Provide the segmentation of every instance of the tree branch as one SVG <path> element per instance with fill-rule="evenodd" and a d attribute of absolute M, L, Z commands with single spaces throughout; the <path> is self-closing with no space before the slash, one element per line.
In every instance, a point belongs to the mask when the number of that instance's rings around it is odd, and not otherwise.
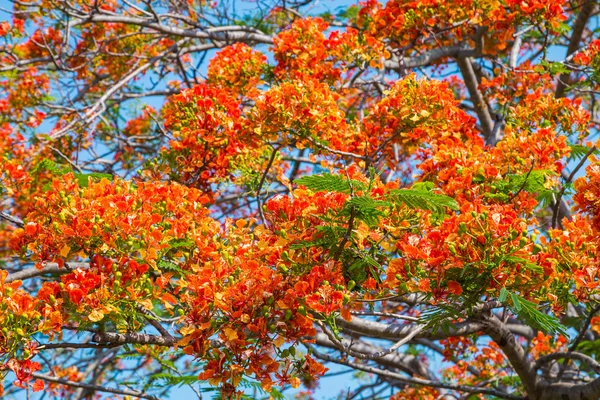
<path fill-rule="evenodd" d="M 421 361 L 418 357 L 410 354 L 394 353 L 372 359 L 378 364 L 390 368 L 394 368 L 399 369 L 411 375 L 416 375 L 428 378 L 431 378 L 431 373 Z M 383 350 L 381 347 L 352 338 L 353 339 L 343 339 L 342 343 L 344 347 L 352 347 L 354 350 L 363 354 L 372 354 L 380 352 Z M 315 338 L 315 344 L 324 347 L 339 350 L 338 345 L 331 341 L 326 334 L 318 333 Z"/>
<path fill-rule="evenodd" d="M 528 394 L 534 399 L 536 399 L 535 394 L 537 393 L 540 380 L 536 372 L 535 366 L 532 362 L 528 360 L 524 349 L 518 342 L 516 338 L 500 320 L 492 314 L 481 316 L 484 328 L 484 332 L 490 336 L 498 345 L 502 350 L 508 359 L 512 367 L 521 379 Z"/>
<path fill-rule="evenodd" d="M 345 359 L 339 359 L 323 354 L 312 348 L 313 354 L 318 358 L 326 361 L 348 366 L 355 369 L 375 374 L 382 377 L 394 380 L 410 385 L 426 386 L 431 387 L 451 390 L 468 393 L 479 394 L 486 394 L 498 397 L 503 399 L 516 400 L 524 400 L 522 396 L 517 396 L 505 393 L 492 389 L 474 387 L 470 386 L 449 384 L 437 381 L 423 379 L 419 378 L 409 377 L 390 371 L 377 368 L 368 365 L 352 362 Z"/>
<path fill-rule="evenodd" d="M 11 274 L 6 278 L 7 284 L 16 280 L 23 280 L 28 279 L 47 274 L 57 273 L 60 274 L 65 274 L 71 272 L 75 269 L 80 268 L 85 269 L 89 268 L 89 263 L 70 262 L 65 264 L 64 268 L 60 268 L 57 263 L 47 263 L 42 269 L 35 267 L 29 268 L 15 272 Z"/>
<path fill-rule="evenodd" d="M 572 33 L 567 52 L 567 57 L 576 52 L 579 46 L 584 30 L 597 4 L 597 0 L 583 0 L 585 1 L 576 19 L 572 28 Z M 570 73 L 565 73 L 560 76 L 557 85 L 555 96 L 557 98 L 563 97 L 570 77 Z"/>
<path fill-rule="evenodd" d="M 554 360 L 563 359 L 571 359 L 579 361 L 584 363 L 590 367 L 593 371 L 600 374 L 600 363 L 599 363 L 591 357 L 586 355 L 582 353 L 570 351 L 571 352 L 558 352 L 543 356 L 538 359 L 535 364 L 535 369 L 540 369 L 544 365 Z"/>
<path fill-rule="evenodd" d="M 129 396 L 133 396 L 139 398 L 151 400 L 160 400 L 155 396 L 151 395 L 141 392 L 129 389 L 117 389 L 105 387 L 102 386 L 89 384 L 71 381 L 37 373 L 32 373 L 32 376 L 37 379 L 39 379 L 50 382 L 57 383 L 73 387 L 82 388 L 91 390 L 116 394 Z"/>
<path fill-rule="evenodd" d="M 19 218 L 2 211 L 0 211 L 0 218 L 12 223 L 18 226 L 19 227 L 23 227 L 24 225 L 24 221 Z"/>
<path fill-rule="evenodd" d="M 180 340 L 179 338 L 175 338 L 169 335 L 169 337 L 151 335 L 143 333 L 129 332 L 124 334 L 112 332 L 95 333 L 92 338 L 92 342 L 103 343 L 108 343 L 117 345 L 122 344 L 149 344 L 161 346 L 172 346 Z"/>
<path fill-rule="evenodd" d="M 418 324 L 396 325 L 386 324 L 379 322 L 354 318 L 349 322 L 341 318 L 337 318 L 336 323 L 337 327 L 345 331 L 352 332 L 375 338 L 395 340 L 396 341 L 413 334 L 414 330 L 419 328 Z M 483 323 L 468 320 L 467 321 L 453 324 L 447 333 L 440 329 L 434 332 L 430 329 L 423 330 L 413 337 L 417 338 L 444 339 L 450 337 L 462 336 L 479 332 L 483 330 Z"/>
<path fill-rule="evenodd" d="M 489 143 L 495 139 L 491 137 L 494 128 L 493 120 L 488 108 L 487 104 L 478 88 L 478 82 L 470 59 L 459 57 L 456 60 L 458 66 L 464 79 L 465 85 L 469 93 L 470 98 L 480 122 L 482 133 L 487 143 Z"/>
<path fill-rule="evenodd" d="M 203 30 L 197 29 L 185 29 L 161 24 L 149 19 L 119 15 L 95 14 L 91 14 L 85 17 L 73 20 L 70 24 L 71 27 L 93 23 L 121 23 L 143 27 L 166 34 L 189 38 L 224 41 L 228 43 L 237 42 L 268 44 L 273 44 L 273 39 L 271 36 L 246 29 L 240 26 L 223 26 L 215 28 L 208 28 Z"/>
<path fill-rule="evenodd" d="M 337 349 L 359 359 L 377 359 L 393 353 L 403 345 L 407 343 L 416 336 L 425 328 L 422 324 L 418 326 L 405 336 L 400 339 L 393 345 L 390 348 L 381 350 L 376 352 L 371 352 L 365 353 L 352 348 L 352 343 L 344 344 L 333 335 L 321 321 L 317 321 L 317 322 L 330 341 L 334 344 Z"/>

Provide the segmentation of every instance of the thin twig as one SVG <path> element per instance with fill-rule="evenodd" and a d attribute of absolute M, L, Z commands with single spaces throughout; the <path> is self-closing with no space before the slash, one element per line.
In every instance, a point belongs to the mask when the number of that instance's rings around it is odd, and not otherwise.
<path fill-rule="evenodd" d="M 519 193 L 523 190 L 526 185 L 528 179 L 530 175 L 533 170 L 535 164 L 535 160 L 532 160 L 532 163 L 530 168 L 524 179 L 523 183 L 517 192 L 510 197 L 507 202 L 509 203 L 517 197 Z"/>
<path fill-rule="evenodd" d="M 555 228 L 558 217 L 558 210 L 561 203 L 561 199 L 565 192 L 568 184 L 572 181 L 575 175 L 583 166 L 587 160 L 588 157 L 596 151 L 596 147 L 592 146 L 588 152 L 583 157 L 575 168 L 570 174 L 558 195 L 555 204 L 553 208 L 552 228 Z"/>
<path fill-rule="evenodd" d="M 469 393 L 479 394 L 487 394 L 505 399 L 514 400 L 524 400 L 523 396 L 517 396 L 501 392 L 493 389 L 481 388 L 463 385 L 455 385 L 442 382 L 429 380 L 402 375 L 388 370 L 384 370 L 363 364 L 352 362 L 346 359 L 338 359 L 328 355 L 321 353 L 314 349 L 309 343 L 305 345 L 311 349 L 314 356 L 325 361 L 348 366 L 355 369 L 375 374 L 379 376 L 411 385 L 415 385 L 432 387 L 452 390 Z"/>
<path fill-rule="evenodd" d="M 266 168 L 264 172 L 261 177 L 257 190 L 256 195 L 259 214 L 261 218 L 262 223 L 266 225 L 266 219 L 264 213 L 262 209 L 262 204 L 260 200 L 260 194 L 267 175 L 273 163 L 277 153 L 279 149 L 278 147 L 274 147 L 269 160 Z"/>
<path fill-rule="evenodd" d="M 111 388 L 95 385 L 78 382 L 71 381 L 37 373 L 30 374 L 36 379 L 40 379 L 46 381 L 57 383 L 69 386 L 74 387 L 82 388 L 91 390 L 129 396 L 133 396 L 139 398 L 151 400 L 159 400 L 157 397 L 146 393 L 128 389 L 117 389 Z"/>

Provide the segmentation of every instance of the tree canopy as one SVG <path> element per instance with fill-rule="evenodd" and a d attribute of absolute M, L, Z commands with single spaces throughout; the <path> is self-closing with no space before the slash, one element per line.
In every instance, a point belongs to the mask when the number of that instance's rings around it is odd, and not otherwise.
<path fill-rule="evenodd" d="M 598 99 L 600 92 L 600 8 L 596 0 L 366 0 L 353 5 L 338 1 L 284 0 L 71 0 L 12 0 L 0 23 L 0 374 L 0 396 L 43 391 L 46 398 L 167 398 L 179 385 L 189 385 L 199 396 L 281 398 L 293 387 L 298 399 L 312 399 L 323 375 L 350 371 L 345 399 L 599 399 L 600 395 L 600 178 Z"/>

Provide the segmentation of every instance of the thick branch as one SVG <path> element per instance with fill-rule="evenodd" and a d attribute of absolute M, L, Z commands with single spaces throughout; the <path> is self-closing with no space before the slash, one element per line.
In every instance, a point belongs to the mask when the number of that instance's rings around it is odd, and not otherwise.
<path fill-rule="evenodd" d="M 374 362 L 385 367 L 399 369 L 411 375 L 415 375 L 424 377 L 431 378 L 431 373 L 421 361 L 419 358 L 409 354 L 395 353 L 373 359 Z M 372 354 L 383 351 L 383 348 L 359 340 L 351 339 L 343 339 L 342 343 L 344 347 L 349 347 L 358 352 L 365 354 Z M 315 339 L 317 345 L 333 349 L 339 349 L 337 345 L 333 342 L 323 333 L 318 333 Z"/>
<path fill-rule="evenodd" d="M 168 337 L 151 335 L 143 333 L 128 332 L 123 334 L 112 332 L 106 332 L 102 333 L 95 333 L 91 341 L 99 343 L 122 344 L 146 344 L 164 346 L 172 346 L 180 340 L 171 336 Z"/>
<path fill-rule="evenodd" d="M 595 373 L 600 373 L 600 363 L 599 363 L 591 357 L 581 353 L 575 352 L 557 352 L 541 357 L 536 361 L 535 368 L 538 369 L 549 362 L 560 359 L 571 359 L 579 361 L 584 363 L 592 369 Z"/>
<path fill-rule="evenodd" d="M 465 84 L 469 93 L 470 98 L 481 125 L 482 132 L 487 142 L 496 141 L 491 136 L 494 129 L 494 122 L 481 92 L 479 91 L 477 77 L 473 68 L 471 59 L 458 57 L 456 61 L 459 68 L 464 79 Z"/>
<path fill-rule="evenodd" d="M 341 351 L 360 359 L 377 359 L 389 354 L 395 353 L 397 349 L 398 349 L 419 334 L 424 328 L 422 325 L 415 328 L 406 336 L 402 338 L 389 348 L 374 352 L 364 353 L 352 347 L 350 342 L 345 344 L 336 338 L 327 328 L 324 323 L 318 322 L 326 335 L 333 344 Z"/>
<path fill-rule="evenodd" d="M 532 362 L 528 360 L 524 349 L 518 342 L 514 334 L 510 332 L 508 328 L 494 315 L 490 315 L 483 318 L 484 332 L 490 336 L 500 347 L 508 359 L 512 367 L 520 378 L 530 398 L 538 398 L 534 396 L 537 392 L 540 380 L 536 372 L 535 366 Z"/>
<path fill-rule="evenodd" d="M 19 218 L 11 215 L 5 212 L 0 211 L 0 219 L 3 219 L 12 223 L 20 227 L 23 227 L 24 225 L 24 221 Z"/>
<path fill-rule="evenodd" d="M 337 327 L 343 330 L 381 339 L 399 340 L 413 334 L 416 329 L 420 329 L 420 326 L 416 324 L 398 325 L 392 325 L 374 321 L 365 320 L 354 318 L 350 322 L 338 317 L 336 320 Z M 484 328 L 482 323 L 471 321 L 457 323 L 451 326 L 447 333 L 440 329 L 433 331 L 429 329 L 424 330 L 415 335 L 416 338 L 442 339 L 450 337 L 463 336 L 479 332 Z"/>
<path fill-rule="evenodd" d="M 575 384 L 565 383 L 549 384 L 543 385 L 540 395 L 533 399 L 538 400 L 596 400 L 600 398 L 600 378 L 597 378 L 590 383 L 577 385 Z"/>
<path fill-rule="evenodd" d="M 148 19 L 118 15 L 97 14 L 93 14 L 85 18 L 74 20 L 70 25 L 71 27 L 93 23 L 120 23 L 139 26 L 151 29 L 155 31 L 180 37 L 215 40 L 224 41 L 230 43 L 239 42 L 269 44 L 273 44 L 273 39 L 271 36 L 253 31 L 249 31 L 239 26 L 226 26 L 215 28 L 209 28 L 204 30 L 198 29 L 185 29 L 162 24 Z"/>
<path fill-rule="evenodd" d="M 80 268 L 84 269 L 89 268 L 89 263 L 69 262 L 71 263 L 65 263 L 64 267 L 60 268 L 57 263 L 48 263 L 41 268 L 33 267 L 18 271 L 11 274 L 7 277 L 6 282 L 8 283 L 12 282 L 16 280 L 23 280 L 28 279 L 47 274 L 54 274 L 52 273 L 64 274 L 68 273 L 75 269 Z"/>

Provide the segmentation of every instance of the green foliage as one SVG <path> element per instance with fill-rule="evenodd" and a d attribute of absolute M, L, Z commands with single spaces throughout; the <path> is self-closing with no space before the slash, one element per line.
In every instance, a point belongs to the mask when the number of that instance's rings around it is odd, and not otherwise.
<path fill-rule="evenodd" d="M 73 172 L 70 166 L 64 165 L 48 159 L 44 159 L 31 170 L 34 177 L 38 176 L 42 172 L 47 172 L 56 176 L 61 176 Z M 104 178 L 111 180 L 113 175 L 101 173 L 91 173 L 87 174 L 81 173 L 74 173 L 74 176 L 79 186 L 83 188 L 89 186 L 89 178 L 95 181 L 99 181 Z M 50 186 L 46 185 L 43 189 L 49 190 Z"/>
<path fill-rule="evenodd" d="M 66 165 L 60 164 L 48 159 L 44 159 L 31 169 L 32 174 L 38 174 L 41 172 L 48 172 L 54 175 L 63 175 L 71 172 L 71 168 L 67 167 Z"/>
<path fill-rule="evenodd" d="M 545 313 L 538 310 L 538 305 L 532 302 L 527 300 L 522 297 L 510 292 L 504 288 L 502 288 L 498 300 L 504 304 L 520 319 L 526 324 L 531 327 L 538 330 L 555 335 L 558 334 L 568 337 L 567 333 L 564 327 L 556 317 Z"/>
<path fill-rule="evenodd" d="M 431 211 L 437 214 L 444 214 L 446 206 L 452 210 L 458 210 L 458 205 L 456 201 L 450 197 L 440 194 L 436 194 L 429 190 L 415 189 L 397 189 L 391 191 L 386 194 L 386 198 L 391 201 L 397 203 L 401 203 L 412 209 L 422 209 Z"/>
<path fill-rule="evenodd" d="M 573 160 L 577 160 L 583 158 L 591 149 L 591 148 L 584 145 L 570 144 L 569 145 L 571 152 L 569 158 L 569 159 Z M 592 154 L 596 155 L 600 154 L 600 150 L 596 149 L 592 151 Z"/>
<path fill-rule="evenodd" d="M 240 18 L 242 19 L 234 20 L 234 24 L 238 26 L 248 27 L 249 26 L 253 27 L 263 32 L 263 33 L 271 35 L 275 32 L 275 26 L 269 22 L 262 12 L 259 12 L 252 15 L 246 14 Z"/>
<path fill-rule="evenodd" d="M 173 239 L 168 243 L 169 247 L 169 249 L 190 249 L 195 247 L 195 243 L 193 240 L 184 238 L 181 238 L 177 239 Z"/>
<path fill-rule="evenodd" d="M 509 262 L 517 264 L 519 264 L 526 269 L 527 269 L 539 274 L 543 273 L 543 268 L 536 264 L 526 259 L 516 256 L 509 256 L 505 258 L 502 260 Z"/>
<path fill-rule="evenodd" d="M 557 75 L 561 74 L 570 73 L 570 71 L 567 67 L 566 65 L 561 62 L 555 62 L 544 60 L 540 61 L 540 65 L 544 67 L 551 75 Z"/>
<path fill-rule="evenodd" d="M 344 177 L 340 175 L 322 174 L 324 175 L 315 175 L 302 177 L 294 181 L 299 185 L 304 186 L 311 190 L 319 192 L 336 192 L 349 194 L 356 190 L 364 190 L 368 187 L 362 182 Z"/>
<path fill-rule="evenodd" d="M 379 217 L 385 213 L 379 208 L 385 207 L 389 207 L 391 203 L 384 201 L 375 200 L 367 195 L 368 196 L 354 197 L 347 201 L 346 205 L 348 209 L 347 213 L 348 215 L 353 208 L 356 218 L 366 223 L 370 227 L 375 227 L 379 222 Z"/>
<path fill-rule="evenodd" d="M 177 265 L 171 262 L 163 260 L 158 260 L 157 265 L 161 270 L 165 271 L 169 271 L 176 272 L 182 276 L 189 274 L 189 271 L 186 271 L 182 269 Z"/>
<path fill-rule="evenodd" d="M 429 182 L 415 184 L 412 189 L 398 189 L 389 191 L 386 195 L 387 201 L 381 201 L 375 200 L 368 196 L 356 197 L 350 200 L 348 204 L 352 206 L 358 211 L 367 215 L 372 213 L 380 207 L 391 206 L 390 202 L 401 203 L 413 209 L 420 209 L 429 210 L 438 213 L 445 213 L 445 206 L 453 210 L 458 210 L 458 205 L 454 199 L 444 195 L 432 193 L 433 184 Z M 306 176 L 296 180 L 297 184 L 302 185 L 314 191 L 326 191 L 344 193 L 349 194 L 357 190 L 364 190 L 368 187 L 362 182 L 344 177 L 340 175 L 323 174 L 323 175 Z"/>
<path fill-rule="evenodd" d="M 433 333 L 441 329 L 444 333 L 449 333 L 453 326 L 452 321 L 465 317 L 455 306 L 441 303 L 428 309 L 421 314 L 420 319 L 420 323 L 423 324 L 428 328 L 432 329 Z"/>
<path fill-rule="evenodd" d="M 348 280 L 353 280 L 360 285 L 370 276 L 376 279 L 380 279 L 381 273 L 381 255 L 378 243 L 371 241 L 369 250 L 359 250 L 356 245 L 356 235 L 353 228 L 348 232 L 348 224 L 356 224 L 356 221 L 362 221 L 370 227 L 378 226 L 380 220 L 394 204 L 401 204 L 413 209 L 421 209 L 430 210 L 439 215 L 445 214 L 447 208 L 457 210 L 458 206 L 455 200 L 447 196 L 432 193 L 433 184 L 429 182 L 417 183 L 410 189 L 393 190 L 386 195 L 384 199 L 375 199 L 368 194 L 356 195 L 355 191 L 368 192 L 376 175 L 375 170 L 370 170 L 371 181 L 369 185 L 340 175 L 323 174 L 304 177 L 295 182 L 315 191 L 324 191 L 353 194 L 345 203 L 341 210 L 319 218 L 327 225 L 317 227 L 318 235 L 312 240 L 294 243 L 289 248 L 300 249 L 312 247 L 320 247 L 328 251 L 330 255 L 341 261 L 344 266 L 344 277 Z"/>
<path fill-rule="evenodd" d="M 590 340 L 582 340 L 577 347 L 577 351 L 588 355 L 593 357 L 597 359 L 600 357 L 600 341 L 598 340 L 588 341 Z"/>
<path fill-rule="evenodd" d="M 501 201 L 507 201 L 521 191 L 538 194 L 537 199 L 543 207 L 548 206 L 551 202 L 555 191 L 544 186 L 548 177 L 557 174 L 553 171 L 549 170 L 532 170 L 526 174 L 507 174 L 504 179 L 492 183 L 490 192 L 483 195 L 489 199 L 495 199 Z"/>
<path fill-rule="evenodd" d="M 112 175 L 108 174 L 100 173 L 92 173 L 88 174 L 78 173 L 74 173 L 74 175 L 80 187 L 88 187 L 89 183 L 89 179 L 92 179 L 94 181 L 99 181 L 104 178 L 109 179 L 107 180 L 112 180 Z"/>
<path fill-rule="evenodd" d="M 522 190 L 532 193 L 540 193 L 548 190 L 544 186 L 547 177 L 555 174 L 555 172 L 550 170 L 532 170 L 531 172 L 525 175 L 508 175 L 508 186 L 511 191 L 515 192 L 522 188 Z"/>
<path fill-rule="evenodd" d="M 342 8 L 337 14 L 337 18 L 343 21 L 355 22 L 357 18 L 360 9 L 357 5 L 352 5 L 346 8 Z"/>
<path fill-rule="evenodd" d="M 196 374 L 192 375 L 175 375 L 168 373 L 158 373 L 150 376 L 150 381 L 161 381 L 165 384 L 169 386 L 176 386 L 190 385 L 198 382 L 198 377 Z"/>
<path fill-rule="evenodd" d="M 264 390 L 259 382 L 253 381 L 246 379 L 242 379 L 239 386 L 243 388 L 245 393 L 241 395 L 241 399 L 248 400 L 256 400 L 260 398 L 278 400 L 285 400 L 285 396 L 278 389 L 274 388 L 268 393 Z M 224 398 L 221 388 L 214 387 L 202 388 L 200 392 L 209 393 L 214 393 L 211 398 L 216 400 L 220 400 Z M 247 394 L 252 392 L 252 395 Z M 258 395 L 259 397 L 254 397 Z"/>

